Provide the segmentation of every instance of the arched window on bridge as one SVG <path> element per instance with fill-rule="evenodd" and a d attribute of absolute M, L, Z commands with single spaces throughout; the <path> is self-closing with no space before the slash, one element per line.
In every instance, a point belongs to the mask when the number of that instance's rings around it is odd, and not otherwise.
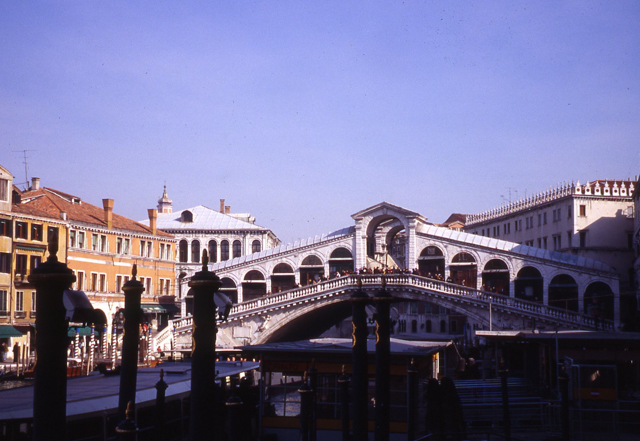
<path fill-rule="evenodd" d="M 261 244 L 259 240 L 254 240 L 252 243 L 252 253 L 259 253 L 261 250 Z"/>
<path fill-rule="evenodd" d="M 234 304 L 238 302 L 238 294 L 237 287 L 235 283 L 232 279 L 224 276 L 221 280 L 221 286 L 219 289 L 220 292 L 228 296 Z"/>
<path fill-rule="evenodd" d="M 447 331 L 447 325 L 445 320 L 441 320 L 440 323 L 440 333 L 446 333 Z"/>
<path fill-rule="evenodd" d="M 191 262 L 194 263 L 199 263 L 200 261 L 200 242 L 197 240 L 193 240 L 191 243 Z"/>
<path fill-rule="evenodd" d="M 435 246 L 429 246 L 423 249 L 418 259 L 418 268 L 421 276 L 426 277 L 440 275 L 444 280 L 444 274 L 445 262 L 443 253 L 441 249 Z"/>
<path fill-rule="evenodd" d="M 567 310 L 578 312 L 578 286 L 574 279 L 570 275 L 562 274 L 554 277 L 549 285 L 549 306 L 555 307 Z"/>
<path fill-rule="evenodd" d="M 183 263 L 187 263 L 188 261 L 188 242 L 184 239 L 180 241 L 179 246 L 179 262 Z"/>
<path fill-rule="evenodd" d="M 450 265 L 450 276 L 454 283 L 473 288 L 477 288 L 477 264 L 474 257 L 470 254 L 462 251 L 454 256 Z"/>
<path fill-rule="evenodd" d="M 274 268 L 271 276 L 271 280 L 272 292 L 276 293 L 288 290 L 294 288 L 296 284 L 295 281 L 295 275 L 293 270 L 291 266 L 285 263 L 278 263 Z"/>
<path fill-rule="evenodd" d="M 210 262 L 212 263 L 216 263 L 217 261 L 217 242 L 214 240 L 210 240 L 208 244 L 208 249 Z"/>
<path fill-rule="evenodd" d="M 321 281 L 324 276 L 324 266 L 320 258 L 314 255 L 310 255 L 304 258 L 300 266 L 300 277 L 302 285 L 306 285 L 317 282 Z"/>
<path fill-rule="evenodd" d="M 232 247 L 233 255 L 232 257 L 235 258 L 241 257 L 242 253 L 242 248 L 241 243 L 239 240 L 235 240 L 233 243 Z"/>
<path fill-rule="evenodd" d="M 596 319 L 606 319 L 613 320 L 614 302 L 614 295 L 609 285 L 603 282 L 594 282 L 587 287 L 584 296 L 584 313 Z"/>
<path fill-rule="evenodd" d="M 486 264 L 482 273 L 482 284 L 484 290 L 494 292 L 502 295 L 509 296 L 509 289 L 510 275 L 508 267 L 506 263 L 499 259 L 492 259 Z"/>
<path fill-rule="evenodd" d="M 530 266 L 526 266 L 519 271 L 515 280 L 514 281 L 515 297 L 519 299 L 543 303 L 543 278 L 539 270 Z"/>
<path fill-rule="evenodd" d="M 330 276 L 334 276 L 338 270 L 342 275 L 346 274 L 350 274 L 354 269 L 354 262 L 352 254 L 348 249 L 341 247 L 334 250 L 331 254 L 329 260 L 329 266 Z"/>
<path fill-rule="evenodd" d="M 263 275 L 260 271 L 254 270 L 250 270 L 245 276 L 242 283 L 243 299 L 244 301 L 248 301 L 265 296 L 267 294 L 266 287 L 266 283 L 265 279 Z"/>
<path fill-rule="evenodd" d="M 223 240 L 220 245 L 221 259 L 221 261 L 225 261 L 229 260 L 229 243 L 227 240 Z"/>

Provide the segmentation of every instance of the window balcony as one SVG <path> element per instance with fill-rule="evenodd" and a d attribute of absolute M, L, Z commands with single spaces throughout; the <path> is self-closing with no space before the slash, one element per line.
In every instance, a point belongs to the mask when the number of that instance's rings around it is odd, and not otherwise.
<path fill-rule="evenodd" d="M 15 311 L 14 314 L 14 318 L 19 319 L 23 319 L 27 317 L 27 313 L 24 311 Z"/>

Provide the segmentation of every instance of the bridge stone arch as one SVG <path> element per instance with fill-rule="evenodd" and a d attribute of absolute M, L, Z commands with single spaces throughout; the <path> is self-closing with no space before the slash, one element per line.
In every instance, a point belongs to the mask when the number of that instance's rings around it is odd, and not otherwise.
<path fill-rule="evenodd" d="M 412 211 L 384 202 L 351 215 L 355 222 L 355 250 L 356 260 L 355 264 L 357 268 L 362 268 L 367 266 L 368 262 L 369 250 L 371 241 L 375 239 L 375 233 L 379 226 L 384 223 L 395 219 L 402 224 L 405 231 L 406 240 L 405 247 L 405 261 L 412 269 L 416 267 L 416 228 L 419 222 L 426 223 L 426 218 Z M 381 253 L 388 253 L 387 249 L 383 250 L 373 250 Z"/>
<path fill-rule="evenodd" d="M 433 242 L 428 242 L 426 243 L 421 243 L 421 249 L 419 253 L 419 257 L 417 259 L 417 267 L 421 275 L 426 277 L 429 273 L 433 276 L 437 275 L 441 276 L 444 281 L 445 277 L 445 270 L 447 267 L 448 256 L 447 249 L 440 244 Z"/>
<path fill-rule="evenodd" d="M 482 263 L 482 268 L 477 268 L 481 276 L 481 281 L 483 289 L 497 293 L 497 294 L 509 296 L 512 291 L 511 287 L 511 283 L 513 279 L 513 269 L 506 259 L 493 255 L 487 255 Z"/>

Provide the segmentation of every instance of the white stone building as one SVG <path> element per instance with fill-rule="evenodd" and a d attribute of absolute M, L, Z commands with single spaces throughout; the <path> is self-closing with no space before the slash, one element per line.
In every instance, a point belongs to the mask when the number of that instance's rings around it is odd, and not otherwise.
<path fill-rule="evenodd" d="M 634 256 L 633 248 L 634 220 L 633 195 L 638 182 L 629 180 L 597 180 L 583 184 L 566 184 L 482 213 L 467 216 L 464 231 L 483 236 L 501 239 L 543 249 L 563 252 L 600 261 L 614 268 L 620 277 L 621 308 L 623 312 L 635 309 L 634 272 L 633 268 Z"/>
<path fill-rule="evenodd" d="M 255 218 L 248 213 L 231 213 L 230 206 L 225 205 L 224 198 L 220 200 L 220 211 L 201 205 L 174 212 L 172 201 L 168 196 L 165 185 L 162 197 L 158 201 L 157 229 L 174 235 L 178 242 L 175 257 L 179 291 L 183 289 L 182 278 L 189 277 L 202 268 L 202 251 L 207 249 L 210 263 L 222 262 L 260 252 L 279 245 L 280 241 L 270 229 L 255 224 Z M 179 292 L 181 298 L 187 293 Z M 148 224 L 148 220 L 140 223 Z"/>

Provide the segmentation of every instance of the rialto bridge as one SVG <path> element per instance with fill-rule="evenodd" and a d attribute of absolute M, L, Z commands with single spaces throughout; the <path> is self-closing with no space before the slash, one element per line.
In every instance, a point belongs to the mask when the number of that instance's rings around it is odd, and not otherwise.
<path fill-rule="evenodd" d="M 518 329 L 530 326 L 551 329 L 596 329 L 617 330 L 620 322 L 618 277 L 612 268 L 598 261 L 452 230 L 430 225 L 422 215 L 388 203 L 381 203 L 352 215 L 355 225 L 329 234 L 234 259 L 208 265 L 222 280 L 221 290 L 235 303 L 226 321 L 219 324 L 218 343 L 221 347 L 314 337 L 350 316 L 349 297 L 357 290 L 359 279 L 364 291 L 371 295 L 380 290 L 385 279 L 386 288 L 399 301 L 428 302 L 465 316 L 468 324 L 475 329 L 489 328 Z M 191 274 L 180 278 L 184 318 L 175 323 L 180 342 L 190 342 L 192 300 L 187 287 Z"/>

